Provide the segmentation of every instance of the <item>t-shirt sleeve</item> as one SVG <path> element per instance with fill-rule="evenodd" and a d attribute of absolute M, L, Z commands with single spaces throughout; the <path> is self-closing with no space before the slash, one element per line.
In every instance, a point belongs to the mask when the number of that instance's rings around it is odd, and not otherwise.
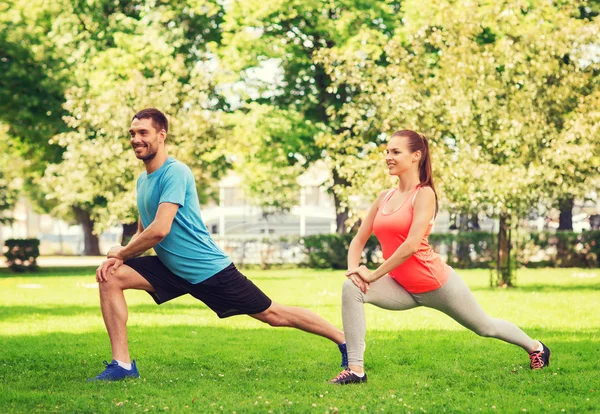
<path fill-rule="evenodd" d="M 185 204 L 188 175 L 188 169 L 182 166 L 174 165 L 166 171 L 161 180 L 161 191 L 159 200 L 159 204 L 165 202 L 177 204 L 182 208 Z"/>

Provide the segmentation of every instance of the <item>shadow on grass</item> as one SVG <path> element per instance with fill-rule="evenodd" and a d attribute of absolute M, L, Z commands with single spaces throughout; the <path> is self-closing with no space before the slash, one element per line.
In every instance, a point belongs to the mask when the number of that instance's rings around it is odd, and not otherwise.
<path fill-rule="evenodd" d="M 94 279 L 97 266 L 91 267 L 86 266 L 82 267 L 48 267 L 40 268 L 34 272 L 14 272 L 7 268 L 0 268 L 0 278 L 19 278 L 17 277 L 32 278 L 56 277 L 77 276 L 82 277 L 89 276 Z"/>
<path fill-rule="evenodd" d="M 30 278 L 61 277 L 68 277 L 72 276 L 83 277 L 89 277 L 91 282 L 90 283 L 94 282 L 97 266 L 92 267 L 53 267 L 41 268 L 34 272 L 14 272 L 6 268 L 0 268 L 0 279 L 7 278 Z M 262 274 L 256 275 L 254 274 L 250 276 L 244 270 L 240 271 L 251 280 L 266 281 L 275 281 L 296 280 L 298 276 L 276 275 L 271 275 L 270 273 L 275 271 L 271 270 L 270 269 L 269 274 L 261 275 Z"/>
<path fill-rule="evenodd" d="M 100 309 L 99 305 L 91 306 L 84 306 L 74 305 L 68 306 L 51 305 L 47 306 L 16 306 L 0 307 L 0 320 L 4 321 L 22 319 L 31 316 L 76 316 L 95 315 L 100 313 Z M 135 313 L 168 314 L 179 314 L 183 311 L 196 310 L 201 311 L 209 309 L 204 303 L 198 301 L 197 304 L 186 304 L 168 303 L 159 306 L 155 304 L 144 304 L 128 306 L 130 314 Z"/>
<path fill-rule="evenodd" d="M 589 283 L 587 284 L 559 285 L 543 284 L 527 284 L 522 286 L 518 286 L 506 289 L 500 288 L 482 287 L 480 286 L 470 287 L 470 291 L 482 291 L 499 292 L 503 291 L 526 292 L 560 292 L 583 291 L 595 291 L 600 290 L 600 283 Z"/>
<path fill-rule="evenodd" d="M 99 315 L 101 311 L 99 305 L 90 306 L 72 305 L 68 306 L 52 305 L 46 306 L 0 306 L 0 320 L 5 322 L 22 320 L 32 316 L 40 316 L 47 317 L 56 316 L 61 317 L 76 316 Z M 203 302 L 198 301 L 193 304 L 177 303 L 176 302 L 157 305 L 153 303 L 133 305 L 128 306 L 130 315 L 136 314 L 169 315 L 180 315 L 184 313 L 188 315 L 196 310 L 199 314 L 207 311 L 212 312 Z M 319 305 L 319 309 L 340 308 L 337 304 Z M 302 306 L 308 308 L 315 305 L 301 304 L 293 306 Z M 214 314 L 215 319 L 219 318 Z"/>

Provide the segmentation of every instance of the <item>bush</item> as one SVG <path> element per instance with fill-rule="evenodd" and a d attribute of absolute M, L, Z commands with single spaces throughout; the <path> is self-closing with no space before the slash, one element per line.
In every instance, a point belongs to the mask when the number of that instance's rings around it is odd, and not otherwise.
<path fill-rule="evenodd" d="M 529 254 L 524 255 L 523 264 L 528 267 L 535 267 L 540 262 L 549 262 L 555 267 L 574 267 L 595 268 L 600 267 L 600 231 L 595 230 L 578 233 L 567 231 L 558 231 L 554 233 L 540 232 L 532 233 L 528 234 L 524 241 L 524 245 L 528 251 Z M 533 260 L 538 257 L 541 260 Z"/>
<path fill-rule="evenodd" d="M 496 248 L 496 241 L 497 235 L 481 231 L 473 231 L 471 232 L 447 233 L 441 234 L 435 233 L 429 235 L 429 243 L 434 250 L 439 253 L 444 249 L 447 256 L 446 262 L 457 269 L 478 268 L 489 268 L 495 266 Z"/>
<path fill-rule="evenodd" d="M 517 265 L 528 267 L 571 267 L 594 268 L 600 267 L 600 231 L 594 230 L 580 233 L 566 231 L 526 233 L 517 231 L 513 233 L 511 254 L 515 257 Z M 496 267 L 497 247 L 497 234 L 479 231 L 447 233 L 442 234 L 434 233 L 429 236 L 429 242 L 433 249 L 444 257 L 447 263 L 457 269 L 474 268 L 492 268 Z M 354 235 L 329 234 L 304 237 L 302 241 L 306 258 L 304 265 L 315 268 L 346 269 L 348 247 Z M 376 237 L 372 236 L 367 243 L 363 252 L 363 263 L 372 268 L 377 267 L 383 260 L 380 247 Z"/>
<path fill-rule="evenodd" d="M 354 234 L 323 234 L 303 237 L 302 242 L 306 256 L 306 266 L 313 268 L 347 269 L 347 255 L 349 246 Z M 362 263 L 370 267 L 377 265 L 382 261 L 379 243 L 375 236 L 371 236 L 367 242 L 363 251 Z"/>
<path fill-rule="evenodd" d="M 5 252 L 4 254 L 7 260 L 8 267 L 12 270 L 17 272 L 32 271 L 37 270 L 38 266 L 36 260 L 39 255 L 39 251 L 40 239 L 9 239 L 5 241 Z"/>

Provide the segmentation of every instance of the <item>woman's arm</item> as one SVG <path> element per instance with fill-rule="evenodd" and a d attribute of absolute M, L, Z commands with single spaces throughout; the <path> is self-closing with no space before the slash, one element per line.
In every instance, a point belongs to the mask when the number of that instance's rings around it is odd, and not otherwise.
<path fill-rule="evenodd" d="M 362 257 L 362 253 L 365 245 L 373 231 L 373 223 L 381 202 L 384 198 L 387 191 L 383 191 L 371 206 L 356 235 L 351 242 L 349 248 L 347 261 L 348 265 L 348 269 L 353 269 L 359 266 Z M 365 281 L 358 275 L 349 272 L 345 275 L 364 293 L 368 292 L 369 283 Z"/>
<path fill-rule="evenodd" d="M 382 199 L 384 198 L 387 191 L 383 191 L 379 195 L 370 208 L 366 216 L 362 222 L 357 233 L 352 240 L 349 247 L 347 259 L 348 269 L 352 269 L 357 267 L 360 265 L 363 249 L 372 233 L 373 229 L 373 223 Z"/>

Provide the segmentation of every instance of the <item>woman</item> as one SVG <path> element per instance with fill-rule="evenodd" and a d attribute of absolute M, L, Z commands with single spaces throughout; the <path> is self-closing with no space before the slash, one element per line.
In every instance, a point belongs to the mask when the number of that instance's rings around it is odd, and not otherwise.
<path fill-rule="evenodd" d="M 433 225 L 438 208 L 437 196 L 432 178 L 432 169 L 427 138 L 411 130 L 404 130 L 394 133 L 388 143 L 386 160 L 390 174 L 399 178 L 398 188 L 382 192 L 372 206 L 351 243 L 348 254 L 348 279 L 343 285 L 342 314 L 348 353 L 348 368 L 329 382 L 342 384 L 366 382 L 367 377 L 363 367 L 366 327 L 363 303 L 369 303 L 388 310 L 406 310 L 422 305 L 442 311 L 467 328 L 482 336 L 496 338 L 521 347 L 529 353 L 531 369 L 540 369 L 549 365 L 550 351 L 545 345 L 532 339 L 512 323 L 489 317 L 479 305 L 466 285 L 452 269 L 429 246 L 427 239 Z M 384 263 L 371 273 L 365 266 L 358 266 L 365 243 L 373 231 L 376 235 L 383 249 Z"/>

